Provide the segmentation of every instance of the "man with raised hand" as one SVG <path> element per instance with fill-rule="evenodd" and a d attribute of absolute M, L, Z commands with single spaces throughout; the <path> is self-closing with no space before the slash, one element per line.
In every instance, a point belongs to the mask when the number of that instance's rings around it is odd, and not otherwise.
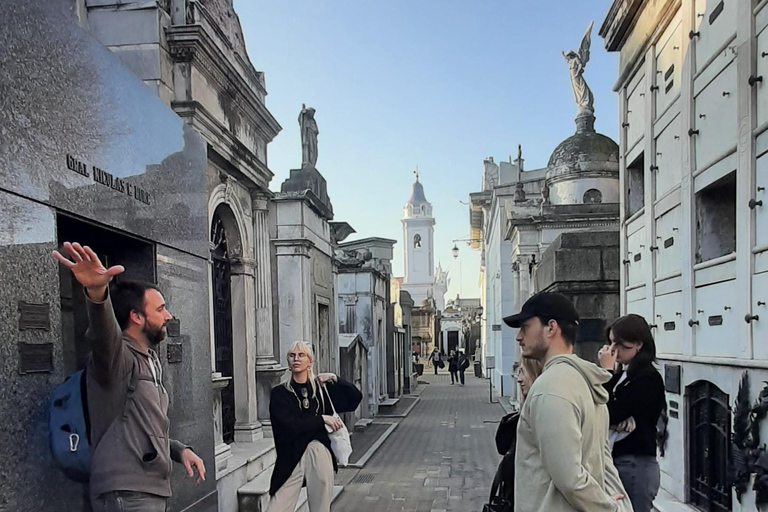
<path fill-rule="evenodd" d="M 69 270 L 85 290 L 89 323 L 86 335 L 91 348 L 86 370 L 91 452 L 90 491 L 93 510 L 163 512 L 167 510 L 171 489 L 170 482 L 171 460 L 184 464 L 189 477 L 194 478 L 196 468 L 198 484 L 206 478 L 204 462 L 187 446 L 169 438 L 168 395 L 162 381 L 162 367 L 155 349 L 166 336 L 166 325 L 172 317 L 158 288 L 151 283 L 126 281 L 108 286 L 113 277 L 125 272 L 122 266 L 104 267 L 93 250 L 76 243 L 65 242 L 64 247 L 69 259 L 56 250 L 52 255 Z"/>
<path fill-rule="evenodd" d="M 565 296 L 555 293 L 538 293 L 524 304 L 520 313 L 504 318 L 506 325 L 520 329 L 517 338 L 523 356 L 543 362 L 543 373 L 532 385 L 524 403 L 519 421 L 515 465 L 515 512 L 616 512 L 622 499 L 622 511 L 632 506 L 623 499 L 623 487 L 615 488 L 615 471 L 608 446 L 609 417 L 607 408 L 608 394 L 602 385 L 611 378 L 608 372 L 572 353 L 578 331 L 579 315 L 572 303 Z"/>

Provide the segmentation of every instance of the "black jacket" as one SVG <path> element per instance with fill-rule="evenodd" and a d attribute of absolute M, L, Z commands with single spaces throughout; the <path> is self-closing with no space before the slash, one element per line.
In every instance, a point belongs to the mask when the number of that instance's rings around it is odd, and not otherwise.
<path fill-rule="evenodd" d="M 297 396 L 282 385 L 272 388 L 269 406 L 277 457 L 270 485 L 270 495 L 274 495 L 287 480 L 299 462 L 310 442 L 316 439 L 329 449 L 333 461 L 334 471 L 338 470 L 336 459 L 331 449 L 331 444 L 321 415 L 333 415 L 333 410 L 325 395 L 325 406 L 316 411 L 317 397 L 311 397 L 312 406 L 308 412 L 301 408 Z M 335 383 L 327 383 L 326 387 L 331 397 L 337 413 L 351 412 L 357 408 L 362 399 L 362 393 L 349 382 L 340 379 Z"/>
<path fill-rule="evenodd" d="M 626 379 L 620 385 L 616 385 L 623 372 L 619 369 L 605 386 L 610 395 L 608 406 L 611 426 L 616 425 L 632 416 L 637 424 L 635 430 L 622 440 L 615 443 L 613 449 L 613 456 L 629 455 L 646 456 L 656 456 L 656 427 L 658 420 L 665 405 L 665 396 L 663 379 L 658 371 L 650 364 L 631 370 Z"/>
<path fill-rule="evenodd" d="M 496 494 L 504 498 L 514 505 L 515 454 L 517 438 L 517 426 L 519 422 L 520 412 L 513 412 L 503 417 L 496 432 L 495 440 L 498 453 L 503 456 L 499 464 L 492 488 L 492 490 L 497 489 Z"/>

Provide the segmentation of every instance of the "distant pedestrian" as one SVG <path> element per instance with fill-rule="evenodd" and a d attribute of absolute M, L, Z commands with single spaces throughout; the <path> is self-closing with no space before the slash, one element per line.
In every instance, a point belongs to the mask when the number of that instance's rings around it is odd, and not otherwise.
<path fill-rule="evenodd" d="M 613 459 L 635 512 L 650 512 L 660 485 L 660 471 L 656 456 L 656 426 L 665 404 L 664 384 L 660 374 L 653 365 L 656 353 L 655 344 L 649 325 L 644 318 L 638 315 L 630 314 L 616 320 L 608 330 L 607 345 L 600 351 L 600 361 L 603 368 L 613 372 L 613 377 L 605 386 L 609 393 L 608 409 L 610 417 Z"/>
<path fill-rule="evenodd" d="M 503 319 L 508 326 L 520 329 L 517 338 L 523 356 L 539 360 L 543 365 L 543 372 L 531 387 L 521 411 L 517 432 L 518 436 L 515 460 L 515 512 L 569 512 L 573 511 L 614 512 L 620 508 L 618 502 L 625 494 L 622 489 L 613 496 L 608 490 L 612 463 L 608 448 L 608 393 L 602 385 L 611 378 L 608 372 L 574 355 L 573 348 L 578 331 L 579 315 L 572 303 L 565 296 L 555 293 L 539 293 L 526 301 L 520 313 Z"/>
<path fill-rule="evenodd" d="M 460 381 L 460 385 L 463 386 L 465 385 L 465 372 L 469 365 L 469 359 L 464 355 L 463 351 L 458 351 L 457 358 L 457 368 L 459 375 Z"/>
<path fill-rule="evenodd" d="M 448 362 L 448 366 L 451 377 L 451 385 L 452 385 L 459 381 L 458 376 L 458 355 L 452 351 L 449 357 Z"/>
<path fill-rule="evenodd" d="M 271 478 L 269 512 L 293 512 L 296 508 L 301 488 L 306 485 L 309 512 L 329 512 L 333 491 L 334 473 L 337 469 L 337 462 L 332 450 L 328 431 L 335 432 L 343 427 L 342 421 L 333 416 L 333 410 L 339 413 L 355 411 L 362 399 L 362 394 L 354 385 L 338 378 L 334 373 L 322 373 L 315 377 L 313 371 L 314 356 L 311 344 L 297 340 L 289 348 L 287 358 L 291 376 L 286 382 L 271 389 L 270 410 L 277 458 Z"/>
<path fill-rule="evenodd" d="M 438 368 L 443 368 L 444 366 L 443 357 L 437 347 L 435 347 L 433 352 L 430 357 L 433 365 L 434 370 L 434 374 L 437 375 L 438 373 Z"/>
<path fill-rule="evenodd" d="M 162 365 L 156 351 L 160 342 L 166 337 L 166 326 L 172 317 L 158 288 L 151 283 L 123 281 L 107 288 L 112 278 L 124 272 L 122 265 L 105 268 L 94 251 L 87 246 L 65 242 L 64 247 L 71 260 L 56 251 L 52 254 L 62 265 L 70 270 L 77 281 L 83 286 L 88 317 L 88 329 L 85 335 L 92 350 L 88 358 L 86 380 L 91 444 L 90 491 L 93 510 L 135 510 L 158 512 L 167 510 L 171 489 L 170 478 L 172 461 L 183 464 L 190 479 L 197 472 L 197 483 L 204 481 L 206 472 L 203 461 L 186 445 L 169 437 L 169 419 L 167 413 L 169 396 L 162 379 Z"/>

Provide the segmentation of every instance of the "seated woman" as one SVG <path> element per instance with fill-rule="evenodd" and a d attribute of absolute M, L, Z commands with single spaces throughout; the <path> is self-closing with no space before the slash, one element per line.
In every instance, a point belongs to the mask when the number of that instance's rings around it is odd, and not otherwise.
<path fill-rule="evenodd" d="M 334 473 L 337 469 L 336 459 L 331 449 L 331 444 L 326 426 L 334 432 L 343 427 L 341 420 L 333 417 L 333 406 L 338 413 L 355 411 L 361 401 L 362 394 L 354 385 L 340 379 L 334 373 L 322 373 L 315 377 L 313 371 L 314 356 L 312 346 L 308 343 L 297 341 L 290 346 L 287 356 L 291 377 L 286 382 L 275 387 L 271 390 L 270 413 L 277 456 L 271 481 L 268 512 L 294 512 L 302 486 L 306 480 L 308 504 L 310 512 L 329 512 L 332 498 Z"/>
<path fill-rule="evenodd" d="M 656 426 L 665 404 L 664 384 L 660 373 L 653 365 L 656 354 L 655 343 L 648 323 L 639 315 L 630 314 L 616 320 L 608 330 L 608 344 L 600 352 L 601 367 L 614 372 L 613 378 L 604 385 L 610 395 L 608 404 L 613 444 L 612 452 L 615 465 L 634 508 L 634 512 L 649 512 L 660 487 L 660 471 L 656 456 Z"/>

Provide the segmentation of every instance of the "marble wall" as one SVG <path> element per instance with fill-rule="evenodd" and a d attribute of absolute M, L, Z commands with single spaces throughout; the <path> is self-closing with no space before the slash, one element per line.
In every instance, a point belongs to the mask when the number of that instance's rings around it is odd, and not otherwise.
<path fill-rule="evenodd" d="M 49 253 L 58 246 L 65 217 L 71 228 L 103 233 L 102 241 L 116 240 L 141 247 L 136 253 L 117 253 L 113 262 L 126 265 L 129 274 L 154 276 L 164 293 L 170 311 L 179 319 L 180 329 L 159 348 L 171 400 L 171 435 L 193 445 L 209 466 L 213 469 L 208 296 L 198 290 L 207 285 L 208 245 L 207 196 L 205 177 L 206 149 L 202 141 L 107 49 L 80 27 L 74 0 L 35 2 L 8 0 L 3 2 L 4 28 L 0 33 L 0 186 L 0 347 L 1 361 L 0 421 L 9 441 L 0 445 L 0 510 L 81 510 L 81 487 L 66 480 L 51 461 L 45 416 L 51 389 L 72 369 L 65 365 L 64 336 L 79 319 L 68 312 L 73 306 L 62 297 L 59 268 Z M 203 510 L 212 497 L 215 510 L 215 479 L 198 486 L 189 483 L 175 468 L 173 509 L 183 509 L 196 502 L 195 510 Z M 27 330 L 20 328 L 19 301 L 49 304 L 49 329 Z M 39 350 L 50 346 L 51 359 L 36 372 L 23 374 L 19 350 L 28 344 Z M 174 363 L 169 363 L 169 348 L 174 354 Z"/>

